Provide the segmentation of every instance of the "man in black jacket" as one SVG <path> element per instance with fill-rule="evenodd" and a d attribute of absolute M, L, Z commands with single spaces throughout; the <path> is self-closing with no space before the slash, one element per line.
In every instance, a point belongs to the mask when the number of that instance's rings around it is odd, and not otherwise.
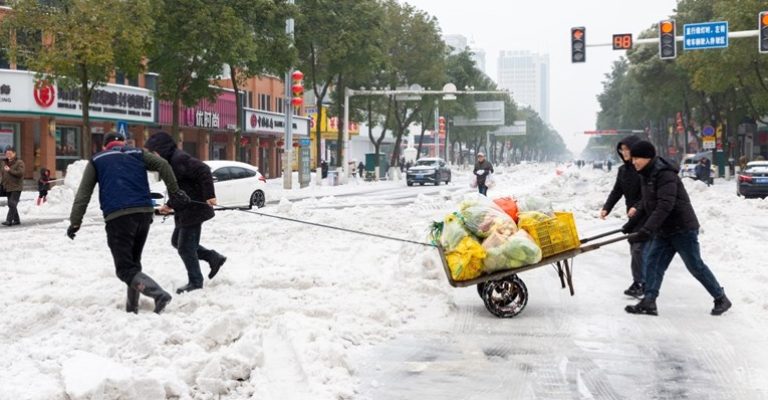
<path fill-rule="evenodd" d="M 641 181 L 640 176 L 632 164 L 630 153 L 631 146 L 641 140 L 638 136 L 631 135 L 621 140 L 616 147 L 623 164 L 618 169 L 617 176 L 614 186 L 600 212 L 600 218 L 604 220 L 620 199 L 624 196 L 628 218 L 636 214 L 641 198 Z M 629 239 L 633 282 L 623 294 L 638 298 L 642 296 L 645 282 L 645 274 L 642 257 L 646 242 L 633 238 Z"/>
<path fill-rule="evenodd" d="M 627 313 L 657 315 L 656 299 L 659 293 L 664 274 L 675 254 L 679 254 L 689 271 L 704 287 L 714 299 L 714 307 L 711 311 L 711 315 L 719 315 L 731 308 L 731 303 L 712 272 L 701 258 L 698 237 L 699 223 L 687 193 L 678 175 L 678 168 L 670 161 L 656 156 L 655 149 L 652 144 L 646 141 L 639 141 L 631 147 L 632 162 L 642 179 L 642 200 L 638 211 L 623 228 L 624 233 L 634 232 L 636 226 L 642 224 L 636 235 L 641 239 L 650 238 L 645 254 L 646 270 L 646 282 L 643 299 L 637 304 L 625 307 Z"/>
<path fill-rule="evenodd" d="M 157 132 L 146 141 L 145 145 L 146 149 L 157 154 L 169 162 L 178 181 L 179 187 L 187 193 L 191 200 L 191 204 L 183 209 L 174 211 L 174 218 L 175 226 L 171 240 L 172 246 L 176 248 L 186 267 L 188 276 L 188 283 L 177 289 L 177 294 L 202 288 L 203 280 L 199 260 L 204 260 L 208 262 L 210 267 L 209 279 L 213 278 L 227 259 L 216 251 L 208 249 L 200 245 L 202 223 L 214 217 L 213 207 L 217 204 L 211 171 L 207 165 L 178 148 L 172 137 L 164 132 Z M 160 213 L 167 213 L 172 210 L 165 205 L 160 209 Z"/>
<path fill-rule="evenodd" d="M 485 159 L 484 153 L 478 151 L 477 156 L 477 160 L 474 166 L 473 173 L 476 177 L 477 186 L 480 194 L 487 195 L 488 186 L 486 185 L 487 181 L 487 177 L 494 172 L 493 166 L 489 161 Z"/>

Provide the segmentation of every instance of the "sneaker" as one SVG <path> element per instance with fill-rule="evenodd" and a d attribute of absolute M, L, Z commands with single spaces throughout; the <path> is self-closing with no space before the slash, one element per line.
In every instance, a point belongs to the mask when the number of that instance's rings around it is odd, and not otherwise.
<path fill-rule="evenodd" d="M 724 293 L 722 296 L 714 300 L 714 307 L 711 311 L 711 315 L 716 315 L 714 316 L 720 315 L 727 311 L 732 305 L 731 301 L 727 298 Z"/>
<path fill-rule="evenodd" d="M 638 304 L 634 305 L 629 305 L 625 307 L 625 312 L 632 314 L 641 314 L 652 315 L 657 316 L 658 314 L 655 299 L 644 297 Z"/>
<path fill-rule="evenodd" d="M 627 290 L 623 291 L 625 295 L 638 298 L 641 298 L 644 292 L 644 286 L 642 283 L 634 282 L 633 283 Z"/>
<path fill-rule="evenodd" d="M 175 293 L 180 294 L 187 292 L 195 290 L 202 289 L 202 286 L 196 286 L 189 283 L 177 289 Z"/>
<path fill-rule="evenodd" d="M 208 277 L 209 279 L 213 279 L 219 271 L 221 267 L 227 261 L 227 257 L 224 256 L 217 253 L 217 258 L 213 261 L 209 263 L 211 269 L 209 274 Z"/>

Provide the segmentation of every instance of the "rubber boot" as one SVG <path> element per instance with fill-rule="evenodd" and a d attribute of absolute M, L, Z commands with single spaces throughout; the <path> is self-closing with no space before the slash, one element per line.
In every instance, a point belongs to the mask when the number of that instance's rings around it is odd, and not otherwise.
<path fill-rule="evenodd" d="M 635 305 L 629 305 L 624 308 L 627 313 L 635 314 L 658 315 L 657 308 L 654 297 L 645 296 L 639 303 Z"/>
<path fill-rule="evenodd" d="M 138 313 L 139 302 L 140 292 L 133 288 L 128 285 L 127 291 L 126 308 L 126 312 L 133 313 Z"/>
<path fill-rule="evenodd" d="M 716 316 L 722 314 L 732 307 L 732 303 L 724 293 L 722 296 L 714 300 L 714 308 L 711 310 L 711 314 Z"/>
<path fill-rule="evenodd" d="M 209 279 L 213 279 L 219 271 L 222 265 L 227 261 L 227 257 L 224 256 L 218 253 L 215 253 L 216 255 L 213 261 L 209 262 L 210 267 L 211 269 L 209 275 L 208 274 Z"/>
<path fill-rule="evenodd" d="M 161 288 L 153 279 L 142 272 L 138 272 L 133 278 L 130 286 L 146 296 L 153 298 L 155 302 L 154 312 L 160 314 L 167 305 L 171 301 L 172 296 Z"/>
<path fill-rule="evenodd" d="M 38 196 L 36 203 L 37 206 L 40 206 L 42 202 L 43 198 L 39 197 Z"/>

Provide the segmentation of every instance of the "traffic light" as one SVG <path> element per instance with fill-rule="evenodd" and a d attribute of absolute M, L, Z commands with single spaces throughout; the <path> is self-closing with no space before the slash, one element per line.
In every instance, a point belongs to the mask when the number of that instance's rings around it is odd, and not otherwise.
<path fill-rule="evenodd" d="M 300 107 L 303 103 L 303 94 L 304 90 L 303 85 L 303 73 L 297 70 L 291 74 L 292 84 L 291 89 L 292 95 L 291 104 L 296 108 Z"/>
<path fill-rule="evenodd" d="M 676 22 L 672 19 L 659 22 L 659 55 L 661 59 L 672 59 L 676 58 L 677 49 L 676 42 Z"/>
<path fill-rule="evenodd" d="M 572 63 L 582 63 L 586 61 L 586 32 L 584 27 L 575 27 L 571 29 L 571 43 Z"/>
<path fill-rule="evenodd" d="M 768 53 L 768 11 L 764 11 L 759 14 L 759 49 L 759 53 Z"/>

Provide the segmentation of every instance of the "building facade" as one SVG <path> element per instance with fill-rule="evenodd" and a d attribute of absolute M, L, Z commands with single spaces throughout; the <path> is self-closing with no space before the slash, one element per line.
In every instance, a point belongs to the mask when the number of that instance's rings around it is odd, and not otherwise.
<path fill-rule="evenodd" d="M 539 54 L 526 51 L 503 51 L 499 53 L 498 64 L 498 76 L 497 83 L 500 88 L 511 90 L 514 99 L 518 104 L 529 106 L 538 113 L 545 123 L 550 123 L 550 83 L 549 56 L 545 54 Z"/>

